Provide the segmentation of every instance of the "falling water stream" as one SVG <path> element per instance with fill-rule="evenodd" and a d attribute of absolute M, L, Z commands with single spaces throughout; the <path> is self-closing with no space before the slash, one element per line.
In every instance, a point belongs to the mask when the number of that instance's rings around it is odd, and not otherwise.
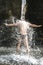
<path fill-rule="evenodd" d="M 16 52 L 16 50 L 15 50 L 16 48 L 13 48 L 13 50 L 12 49 L 10 49 L 11 50 L 11 52 L 13 52 L 13 53 L 8 52 L 8 54 L 6 53 L 5 54 L 0 54 L 0 65 L 43 65 L 43 57 L 42 57 L 41 50 L 39 48 L 34 46 L 34 48 L 30 48 L 30 50 L 29 53 L 27 53 L 25 52 L 25 48 L 24 47 L 21 47 L 20 52 L 19 53 Z M 26 0 L 22 0 L 22 7 L 21 7 L 21 21 L 22 19 L 25 19 L 25 10 L 23 10 L 26 4 Z M 29 40 L 32 45 L 33 42 L 32 42 L 32 37 L 34 33 L 34 30 L 32 28 L 30 28 L 30 33 L 29 33 L 29 37 L 31 38 Z M 5 50 L 6 52 L 9 51 L 7 47 L 7 50 Z M 34 43 L 35 43 L 35 40 L 34 40 Z M 5 49 L 6 49 L 6 48 Z M 13 51 L 14 51 L 14 52 Z"/>
<path fill-rule="evenodd" d="M 22 0 L 21 12 L 21 20 L 24 19 L 25 19 L 25 15 L 26 5 L 26 0 Z"/>

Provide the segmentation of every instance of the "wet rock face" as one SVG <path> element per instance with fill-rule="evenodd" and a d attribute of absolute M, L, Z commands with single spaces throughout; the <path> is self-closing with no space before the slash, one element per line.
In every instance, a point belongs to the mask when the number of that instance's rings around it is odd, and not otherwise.
<path fill-rule="evenodd" d="M 19 0 L 15 1 L 17 0 L 0 0 L 0 16 L 1 18 L 5 18 L 8 17 L 8 11 L 11 10 L 13 15 L 16 16 L 18 17 L 16 18 L 20 18 L 21 10 L 21 0 L 17 1 Z"/>
<path fill-rule="evenodd" d="M 38 0 L 32 0 L 34 1 L 30 0 L 27 0 L 27 9 L 26 18 L 29 19 L 31 20 L 29 21 L 33 21 L 33 23 L 39 24 L 43 24 L 43 1 L 41 0 L 42 1 Z"/>

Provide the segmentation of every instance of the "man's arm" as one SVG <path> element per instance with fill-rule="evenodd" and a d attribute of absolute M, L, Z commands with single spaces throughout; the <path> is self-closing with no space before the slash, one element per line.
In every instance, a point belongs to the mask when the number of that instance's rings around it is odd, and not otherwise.
<path fill-rule="evenodd" d="M 11 24 L 4 23 L 4 25 L 12 27 L 15 26 L 17 26 L 17 23 Z"/>
<path fill-rule="evenodd" d="M 32 27 L 41 27 L 42 25 L 31 24 L 31 22 L 29 26 Z"/>

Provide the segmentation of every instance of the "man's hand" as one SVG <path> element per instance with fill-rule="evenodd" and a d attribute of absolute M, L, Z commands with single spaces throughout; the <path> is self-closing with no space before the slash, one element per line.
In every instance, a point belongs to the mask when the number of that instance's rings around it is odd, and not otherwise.
<path fill-rule="evenodd" d="M 17 24 L 13 23 L 15 24 L 10 24 L 4 23 L 4 25 L 9 27 L 10 25 L 10 27 L 17 26 Z"/>
<path fill-rule="evenodd" d="M 3 24 L 6 26 L 8 26 L 8 24 L 6 23 Z"/>
<path fill-rule="evenodd" d="M 41 27 L 43 25 L 38 25 L 38 27 Z"/>

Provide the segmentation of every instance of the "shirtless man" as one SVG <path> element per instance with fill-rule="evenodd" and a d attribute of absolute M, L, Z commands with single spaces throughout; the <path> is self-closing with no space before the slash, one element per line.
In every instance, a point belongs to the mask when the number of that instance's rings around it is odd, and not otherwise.
<path fill-rule="evenodd" d="M 27 28 L 32 27 L 41 27 L 43 25 L 38 25 L 32 24 L 28 22 L 27 22 L 24 20 L 19 20 L 19 22 L 13 24 L 9 24 L 5 23 L 6 26 L 16 26 L 19 30 L 20 35 L 18 39 L 17 51 L 21 50 L 20 49 L 21 41 L 23 40 L 25 47 L 26 47 L 26 51 L 29 51 L 28 39 L 27 32 Z"/>

